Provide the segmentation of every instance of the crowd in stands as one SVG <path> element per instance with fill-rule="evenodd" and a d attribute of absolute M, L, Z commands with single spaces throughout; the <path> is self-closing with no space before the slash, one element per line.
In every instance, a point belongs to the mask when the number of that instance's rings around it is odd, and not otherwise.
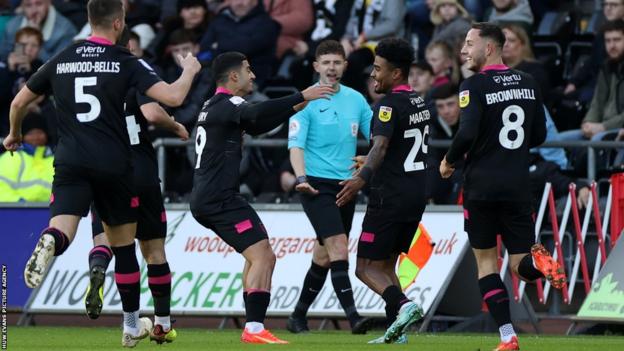
<path fill-rule="evenodd" d="M 256 90 L 249 100 L 258 101 L 307 87 L 316 80 L 312 66 L 316 47 L 322 40 L 333 39 L 342 43 L 348 57 L 348 67 L 341 82 L 363 93 L 372 105 L 381 98 L 374 91 L 370 77 L 376 43 L 384 37 L 405 37 L 417 50 L 417 60 L 412 65 L 409 82 L 413 89 L 423 96 L 434 113 L 430 137 L 437 140 L 451 140 L 457 130 L 460 116 L 458 93 L 460 83 L 473 73 L 463 67 L 460 52 L 466 34 L 474 21 L 492 21 L 503 25 L 506 41 L 502 54 L 508 66 L 532 75 L 540 84 L 548 117 L 549 140 L 624 140 L 624 0 L 267 0 L 125 0 L 128 27 L 132 29 L 131 51 L 154 67 L 163 80 L 170 82 L 181 74 L 177 54 L 194 53 L 204 66 L 184 104 L 166 110 L 192 133 L 198 113 L 204 101 L 214 94 L 215 84 L 210 68 L 211 60 L 221 53 L 234 50 L 246 55 L 256 76 Z M 90 35 L 85 1 L 59 0 L 0 0 L 0 137 L 8 134 L 9 103 L 29 77 L 52 56 L 74 41 L 83 40 Z M 241 191 L 252 199 L 271 202 L 296 201 L 293 176 L 285 148 L 244 148 Z M 586 158 L 582 150 L 539 149 L 530 170 L 539 193 L 545 181 L 552 181 L 558 196 L 566 193 L 563 185 L 573 181 L 578 183 L 580 201 L 587 198 L 587 183 L 583 182 Z M 173 200 L 185 200 L 191 186 L 193 150 L 182 148 L 167 148 L 165 193 Z M 53 98 L 47 97 L 29 106 L 29 118 L 45 136 L 45 142 L 26 138 L 23 156 L 45 158 L 50 152 L 38 149 L 47 145 L 53 148 L 56 140 Z M 430 198 L 433 203 L 456 203 L 461 200 L 461 174 L 443 181 L 435 171 L 446 150 L 430 148 Z M 603 150 L 599 156 L 601 171 L 623 162 L 624 152 Z M 5 178 L 18 185 L 5 165 L 7 155 L 0 153 L 0 189 Z M 262 136 L 266 138 L 286 139 L 287 125 Z M 151 129 L 153 139 L 173 136 L 164 131 Z M 12 196 L 14 200 L 30 200 L 25 196 Z"/>

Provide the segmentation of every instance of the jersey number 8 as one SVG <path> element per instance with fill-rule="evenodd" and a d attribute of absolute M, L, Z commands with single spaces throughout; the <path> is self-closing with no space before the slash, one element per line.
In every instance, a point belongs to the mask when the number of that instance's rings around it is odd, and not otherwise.
<path fill-rule="evenodd" d="M 523 125 L 525 118 L 525 112 L 519 105 L 510 105 L 502 112 L 502 120 L 503 126 L 499 134 L 499 142 L 504 148 L 512 150 L 518 149 L 522 144 L 524 140 L 524 132 Z M 510 139 L 510 131 L 515 131 L 517 136 L 514 140 Z M 516 115 L 516 121 L 511 121 L 511 116 L 512 114 Z"/>

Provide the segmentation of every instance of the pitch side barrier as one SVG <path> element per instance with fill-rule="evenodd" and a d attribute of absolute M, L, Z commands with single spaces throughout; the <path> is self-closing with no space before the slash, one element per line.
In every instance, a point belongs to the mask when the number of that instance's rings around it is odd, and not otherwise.
<path fill-rule="evenodd" d="M 593 180 L 596 178 L 596 149 L 611 149 L 624 148 L 624 141 L 547 141 L 538 148 L 587 148 L 587 171 L 588 179 Z M 159 167 L 159 176 L 162 181 L 160 185 L 164 187 L 166 175 L 165 169 L 166 159 L 165 149 L 169 147 L 175 147 L 190 146 L 194 145 L 194 140 L 182 141 L 176 138 L 161 138 L 154 141 L 153 145 L 156 148 Z M 272 139 L 252 138 L 247 136 L 243 144 L 244 147 L 277 148 L 286 148 L 288 143 L 288 139 Z M 429 146 L 435 148 L 449 148 L 452 142 L 448 140 L 436 140 L 430 139 Z M 358 140 L 358 147 L 366 147 L 369 145 L 363 140 Z"/>
<path fill-rule="evenodd" d="M 242 278 L 243 258 L 211 231 L 199 225 L 191 215 L 187 204 L 167 204 L 168 227 L 166 242 L 167 255 L 172 269 L 172 314 L 236 318 L 245 315 L 242 296 Z M 273 278 L 272 296 L 268 311 L 269 316 L 287 316 L 294 310 L 304 277 L 310 265 L 315 236 L 313 228 L 299 204 L 254 204 L 267 229 L 277 262 Z M 406 290 L 407 295 L 422 305 L 427 314 L 424 326 L 431 320 L 469 246 L 468 239 L 463 230 L 463 212 L 459 206 L 428 206 L 421 222 L 435 245 L 431 257 Z M 88 283 L 87 255 L 92 246 L 90 219 L 88 215 L 81 221 L 75 240 L 65 253 L 55 259 L 40 287 L 32 292 L 24 310 L 23 324 L 28 324 L 32 315 L 39 313 L 84 313 L 83 297 Z M 350 273 L 356 306 L 362 315 L 383 317 L 385 313 L 383 299 L 363 285 L 354 275 L 357 245 L 365 206 L 357 206 L 349 242 Z M 329 282 L 327 282 L 310 308 L 309 316 L 325 318 L 342 318 L 344 314 Z M 118 314 L 121 309 L 121 303 L 113 278 L 114 264 L 110 264 L 106 275 L 103 313 Z M 151 313 L 153 304 L 147 282 L 145 263 L 137 250 L 141 267 L 141 311 Z M 17 262 L 11 265 L 12 274 L 20 277 L 24 263 Z M 11 247 L 7 250 L 21 250 L 27 257 L 34 244 L 27 247 Z M 37 209 L 23 204 L 21 211 L 41 210 L 42 204 Z M 32 223 L 43 229 L 47 217 L 40 223 Z M 11 235 L 35 235 L 39 233 L 16 233 Z M 0 208 L 1 215 L 6 208 Z"/>

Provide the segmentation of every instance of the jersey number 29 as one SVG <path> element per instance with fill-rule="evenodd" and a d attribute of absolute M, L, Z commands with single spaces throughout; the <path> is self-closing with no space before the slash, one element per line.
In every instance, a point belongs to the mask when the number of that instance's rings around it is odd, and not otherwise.
<path fill-rule="evenodd" d="M 420 131 L 420 129 L 416 128 L 405 130 L 404 135 L 404 139 L 411 138 L 415 138 L 414 143 L 404 162 L 404 168 L 405 172 L 419 171 L 425 169 L 425 165 L 423 161 L 415 162 L 418 153 L 420 149 L 424 154 L 428 154 L 428 146 L 425 141 L 425 137 L 429 134 L 429 127 L 430 126 L 426 125 L 423 132 Z"/>

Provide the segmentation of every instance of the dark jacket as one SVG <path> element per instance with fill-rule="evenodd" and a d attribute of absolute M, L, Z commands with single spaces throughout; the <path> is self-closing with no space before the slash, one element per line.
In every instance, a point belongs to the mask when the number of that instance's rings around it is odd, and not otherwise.
<path fill-rule="evenodd" d="M 603 66 L 599 72 L 593 98 L 589 109 L 583 121 L 588 122 L 603 123 L 607 130 L 624 127 L 624 62 L 615 63 L 607 62 Z M 616 110 L 616 115 L 605 115 L 605 107 L 615 98 Z"/>
<path fill-rule="evenodd" d="M 209 25 L 207 31 L 201 41 L 199 59 L 204 63 L 208 63 L 219 54 L 230 51 L 237 51 L 247 55 L 252 70 L 256 76 L 256 83 L 261 87 L 272 74 L 277 61 L 275 56 L 277 39 L 280 31 L 280 26 L 266 12 L 263 5 L 260 1 L 257 6 L 242 18 L 237 18 L 229 7 L 224 8 Z"/>

